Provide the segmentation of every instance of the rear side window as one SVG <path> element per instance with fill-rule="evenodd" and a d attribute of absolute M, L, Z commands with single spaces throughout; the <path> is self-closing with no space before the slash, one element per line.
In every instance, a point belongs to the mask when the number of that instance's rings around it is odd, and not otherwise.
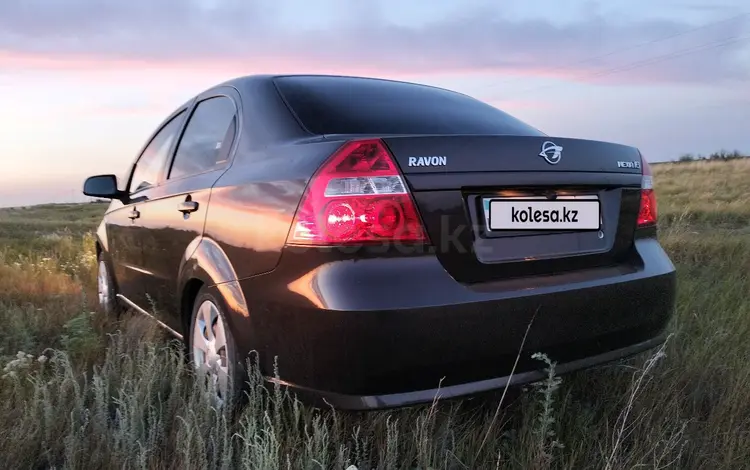
<path fill-rule="evenodd" d="M 232 143 L 236 128 L 236 116 L 234 103 L 231 99 L 221 96 L 202 101 L 198 104 L 189 121 L 178 146 L 168 179 L 180 178 L 209 171 L 223 167 L 227 162 L 229 148 Z"/>
<path fill-rule="evenodd" d="M 510 115 L 476 99 L 454 92 L 421 85 L 373 79 L 341 77 L 290 76 L 276 78 L 275 83 L 291 109 L 307 129 L 314 134 L 501 134 L 540 136 L 544 134 Z"/>
<path fill-rule="evenodd" d="M 171 146 L 177 135 L 183 121 L 185 113 L 182 112 L 169 121 L 153 138 L 144 150 L 137 162 L 131 179 L 130 188 L 131 194 L 157 184 L 159 176 L 163 168 L 165 167 Z"/>

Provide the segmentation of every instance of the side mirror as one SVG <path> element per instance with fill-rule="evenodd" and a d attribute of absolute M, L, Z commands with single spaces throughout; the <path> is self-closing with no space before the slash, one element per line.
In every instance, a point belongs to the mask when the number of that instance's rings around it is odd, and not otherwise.
<path fill-rule="evenodd" d="M 99 175 L 90 177 L 85 180 L 83 190 L 83 194 L 87 196 L 111 199 L 122 199 L 123 193 L 118 190 L 116 176 L 111 174 L 107 175 Z"/>

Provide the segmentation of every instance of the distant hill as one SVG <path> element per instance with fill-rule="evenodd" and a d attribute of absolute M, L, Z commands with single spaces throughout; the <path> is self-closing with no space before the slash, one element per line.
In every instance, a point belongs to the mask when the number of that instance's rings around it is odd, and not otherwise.
<path fill-rule="evenodd" d="M 742 153 L 737 150 L 729 151 L 721 150 L 717 152 L 714 152 L 708 155 L 696 154 L 691 154 L 689 153 L 683 155 L 678 159 L 669 163 L 679 162 L 702 161 L 728 161 L 740 159 L 749 158 L 750 155 Z"/>
<path fill-rule="evenodd" d="M 45 204 L 20 207 L 0 208 L 0 247 L 3 243 L 3 239 L 13 234 L 23 234 L 32 237 L 40 233 L 47 233 L 52 226 L 69 233 L 82 233 L 94 230 L 101 220 L 104 213 L 109 204 L 105 202 L 91 202 L 89 203 L 75 203 Z"/>

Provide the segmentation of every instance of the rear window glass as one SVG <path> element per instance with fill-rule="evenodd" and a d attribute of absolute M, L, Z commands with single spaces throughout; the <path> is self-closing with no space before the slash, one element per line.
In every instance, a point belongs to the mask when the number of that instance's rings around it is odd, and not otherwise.
<path fill-rule="evenodd" d="M 274 79 L 278 88 L 292 110 L 308 130 L 314 134 L 477 134 L 545 135 L 538 130 L 500 110 L 480 101 L 458 93 L 421 85 L 373 79 L 338 77 L 288 76 Z"/>

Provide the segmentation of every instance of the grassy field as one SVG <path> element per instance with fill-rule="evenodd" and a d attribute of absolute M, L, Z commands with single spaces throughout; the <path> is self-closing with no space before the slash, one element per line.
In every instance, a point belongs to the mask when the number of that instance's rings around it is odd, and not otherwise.
<path fill-rule="evenodd" d="M 105 207 L 100 204 L 42 206 L 0 210 L 0 409 L 0 460 L 4 468 L 171 468 L 175 469 L 284 468 L 413 468 L 426 469 L 507 468 L 624 469 L 645 468 L 750 469 L 750 160 L 725 162 L 697 162 L 655 166 L 662 241 L 679 270 L 679 298 L 669 340 L 661 350 L 623 362 L 558 378 L 551 367 L 549 379 L 500 404 L 499 398 L 439 403 L 394 411 L 357 414 L 308 409 L 277 390 L 266 391 L 253 380 L 250 404 L 232 412 L 218 412 L 210 406 L 206 393 L 190 377 L 179 349 L 144 319 L 126 315 L 119 323 L 103 317 L 95 309 L 95 257 L 91 232 Z"/>

